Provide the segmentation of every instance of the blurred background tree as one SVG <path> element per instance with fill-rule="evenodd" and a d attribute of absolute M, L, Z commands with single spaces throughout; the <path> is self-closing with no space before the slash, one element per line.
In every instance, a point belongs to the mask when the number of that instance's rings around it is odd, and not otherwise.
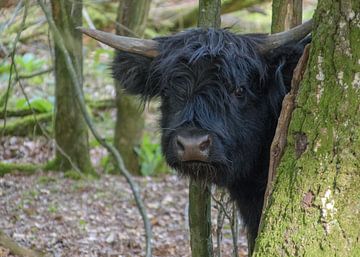
<path fill-rule="evenodd" d="M 116 121 L 114 139 L 115 146 L 120 152 L 124 159 L 125 164 L 131 172 L 137 175 L 141 175 L 140 168 L 140 160 L 135 150 L 140 145 L 143 133 L 144 127 L 143 109 L 139 100 L 136 96 L 125 95 L 122 91 L 118 81 L 115 81 L 117 114 Z M 117 12 L 116 25 L 116 33 L 123 36 L 142 37 L 146 27 L 147 19 L 150 8 L 151 0 L 120 0 Z"/>
<path fill-rule="evenodd" d="M 76 168 L 85 173 L 94 173 L 89 154 L 88 129 L 76 101 L 73 88 L 74 86 L 68 71 L 66 67 L 65 58 L 54 40 L 54 47 L 55 55 L 54 60 L 55 84 L 55 100 L 54 135 L 57 146 L 56 150 L 55 163 L 55 168 L 65 171 Z M 66 43 L 66 47 L 71 55 L 72 60 L 81 84 L 83 80 L 82 33 L 75 28 L 82 25 L 82 1 L 73 2 L 52 0 L 51 3 L 53 18 L 63 37 Z"/>

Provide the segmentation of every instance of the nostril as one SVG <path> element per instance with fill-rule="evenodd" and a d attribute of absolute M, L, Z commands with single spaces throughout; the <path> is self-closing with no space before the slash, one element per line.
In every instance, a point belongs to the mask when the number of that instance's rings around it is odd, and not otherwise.
<path fill-rule="evenodd" d="M 199 145 L 199 149 L 200 151 L 204 151 L 208 150 L 209 146 L 210 148 L 211 143 L 211 139 L 209 135 L 206 135 L 203 139 L 201 143 Z"/>
<path fill-rule="evenodd" d="M 178 150 L 183 151 L 185 150 L 185 147 L 183 143 L 182 142 L 181 138 L 178 136 L 176 140 L 176 145 L 178 149 Z"/>
<path fill-rule="evenodd" d="M 174 136 L 174 152 L 179 160 L 183 162 L 190 161 L 201 161 L 206 162 L 208 159 L 212 142 L 212 137 L 208 134 L 202 133 L 195 133 L 193 134 L 185 133 Z"/>

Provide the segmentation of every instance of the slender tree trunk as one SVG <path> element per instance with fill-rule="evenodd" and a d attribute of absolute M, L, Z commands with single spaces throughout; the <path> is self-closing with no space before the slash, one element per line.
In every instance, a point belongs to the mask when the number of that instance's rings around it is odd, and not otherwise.
<path fill-rule="evenodd" d="M 198 26 L 204 28 L 210 27 L 215 28 L 220 28 L 221 20 L 220 15 L 221 5 L 221 1 L 219 0 L 200 0 L 199 3 L 199 13 Z"/>
<path fill-rule="evenodd" d="M 141 139 L 144 126 L 144 121 L 140 103 L 137 97 L 123 94 L 121 87 L 117 84 L 120 82 L 115 82 L 116 86 L 116 94 L 117 116 L 114 140 L 115 146 L 120 152 L 124 159 L 125 164 L 132 173 L 136 174 L 140 174 L 140 165 L 138 157 L 133 149 L 139 145 Z M 141 37 L 145 29 L 150 6 L 150 0 L 121 0 L 119 3 L 117 18 L 118 23 L 116 29 L 117 34 L 128 36 L 132 36 Z"/>
<path fill-rule="evenodd" d="M 211 186 L 202 184 L 190 179 L 189 196 L 189 217 L 190 239 L 191 252 L 193 257 L 208 257 L 213 256 L 213 251 L 211 229 Z"/>
<path fill-rule="evenodd" d="M 56 153 L 56 159 L 58 166 L 61 170 L 73 169 L 75 164 L 79 170 L 88 173 L 94 172 L 91 163 L 89 154 L 88 133 L 86 125 L 76 101 L 73 88 L 73 84 L 67 69 L 64 58 L 55 41 L 55 74 L 56 84 L 55 95 L 56 99 L 55 114 L 55 139 L 58 145 L 67 156 L 71 158 L 71 163 L 58 149 Z M 66 46 L 70 54 L 80 80 L 82 82 L 82 34 L 75 28 L 82 25 L 82 1 L 77 1 L 51 0 L 53 18 L 57 26 L 61 32 L 66 44 Z"/>
<path fill-rule="evenodd" d="M 211 232 L 211 186 L 199 183 L 191 179 L 190 181 L 189 194 L 189 222 L 192 257 L 204 257 L 213 256 L 213 252 Z M 198 26 L 204 28 L 210 27 L 219 28 L 221 23 L 220 16 L 221 0 L 199 0 L 199 15 Z"/>
<path fill-rule="evenodd" d="M 257 239 L 254 256 L 360 256 L 360 200 L 360 172 L 360 64 L 360 2 L 356 0 L 320 0 L 314 17 L 315 21 L 311 50 L 306 72 L 296 102 L 297 109 L 293 112 L 287 139 L 288 144 L 277 172 L 276 182 L 265 214 L 264 225 Z"/>
<path fill-rule="evenodd" d="M 275 33 L 290 29 L 302 23 L 302 6 L 303 0 L 273 0 L 272 7 L 272 22 L 271 33 Z"/>

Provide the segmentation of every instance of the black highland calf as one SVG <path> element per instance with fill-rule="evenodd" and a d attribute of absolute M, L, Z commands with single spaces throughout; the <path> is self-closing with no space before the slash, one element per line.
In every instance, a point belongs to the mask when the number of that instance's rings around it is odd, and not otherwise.
<path fill-rule="evenodd" d="M 264 35 L 236 35 L 226 30 L 202 29 L 194 29 L 173 36 L 155 39 L 159 44 L 159 55 L 153 58 L 123 52 L 119 52 L 113 63 L 113 77 L 120 81 L 126 92 L 142 96 L 144 102 L 157 97 L 161 102 L 161 112 L 162 148 L 168 164 L 180 173 L 227 188 L 233 198 L 237 203 L 243 220 L 248 232 L 249 244 L 253 246 L 257 233 L 267 179 L 270 146 L 277 123 L 283 97 L 289 90 L 293 71 L 309 39 L 281 46 L 265 53 L 258 50 L 264 42 Z"/>

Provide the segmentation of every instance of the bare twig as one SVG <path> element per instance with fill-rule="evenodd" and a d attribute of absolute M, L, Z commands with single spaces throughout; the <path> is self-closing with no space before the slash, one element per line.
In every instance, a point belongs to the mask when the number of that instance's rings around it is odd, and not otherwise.
<path fill-rule="evenodd" d="M 288 130 L 291 119 L 292 114 L 296 106 L 296 98 L 298 93 L 299 87 L 303 77 L 306 67 L 309 55 L 309 50 L 310 46 L 308 44 L 304 50 L 303 54 L 298 63 L 294 71 L 293 77 L 291 83 L 291 89 L 289 93 L 284 97 L 282 104 L 282 109 L 279 117 L 277 126 L 274 138 L 271 146 L 270 153 L 270 157 L 268 179 L 267 186 L 264 198 L 264 202 L 262 211 L 262 215 L 259 227 L 259 232 L 261 231 L 263 223 L 264 215 L 273 188 L 274 180 L 276 176 L 276 170 L 282 158 L 287 141 Z"/>
<path fill-rule="evenodd" d="M 25 1 L 23 18 L 21 23 L 21 27 L 17 34 L 15 39 L 13 48 L 11 56 L 12 62 L 10 68 L 10 73 L 8 83 L 7 90 L 5 94 L 5 101 L 3 111 L 5 115 L 4 114 L 3 130 L 5 129 L 6 125 L 6 119 L 7 105 L 11 89 L 12 81 L 12 71 L 14 68 L 14 61 L 16 46 L 19 40 L 21 34 L 25 25 L 28 9 L 28 1 Z M 23 0 L 21 3 L 23 4 Z"/>
<path fill-rule="evenodd" d="M 31 74 L 19 74 L 17 78 L 17 80 L 24 79 L 28 79 L 38 76 L 43 75 L 52 71 L 53 69 L 51 66 L 50 68 L 43 70 L 38 71 Z"/>
<path fill-rule="evenodd" d="M 149 221 L 147 217 L 146 210 L 140 196 L 138 186 L 133 180 L 129 172 L 125 166 L 122 158 L 118 151 L 111 145 L 105 141 L 95 129 L 88 113 L 86 107 L 78 78 L 75 71 L 74 66 L 72 62 L 69 54 L 66 48 L 60 33 L 54 22 L 52 17 L 50 13 L 47 9 L 42 1 L 38 0 L 38 2 L 46 16 L 48 23 L 57 44 L 58 44 L 59 48 L 64 56 L 67 67 L 74 85 L 74 92 L 81 111 L 87 124 L 97 141 L 109 151 L 114 157 L 118 167 L 127 180 L 134 195 L 137 206 L 144 222 L 145 233 L 146 241 L 146 256 L 149 257 L 151 256 L 151 226 Z"/>
<path fill-rule="evenodd" d="M 231 216 L 228 212 L 227 209 L 224 205 L 220 199 L 220 201 L 213 196 L 213 193 L 211 196 L 215 203 L 223 210 L 224 214 L 229 221 L 231 221 Z M 224 203 L 226 204 L 229 202 Z"/>
<path fill-rule="evenodd" d="M 217 247 L 214 253 L 216 257 L 221 257 L 221 247 L 222 235 L 222 230 L 225 218 L 224 209 L 224 207 L 221 207 L 216 201 L 216 207 L 218 211 L 217 220 L 216 235 Z M 219 202 L 221 202 L 222 203 L 226 194 L 224 190 L 221 190 L 220 193 L 220 197 Z M 217 199 L 214 197 L 213 193 L 212 196 L 215 202 Z"/>
<path fill-rule="evenodd" d="M 24 1 L 20 1 L 15 8 L 15 9 L 11 18 L 1 26 L 0 27 L 0 34 L 2 34 L 13 22 L 16 17 L 20 11 L 20 10 L 24 3 Z"/>
<path fill-rule="evenodd" d="M 218 211 L 217 220 L 216 235 L 217 247 L 214 253 L 217 257 L 221 257 L 221 250 L 222 234 L 222 230 L 225 218 L 224 212 L 223 212 L 222 208 L 219 208 Z"/>
<path fill-rule="evenodd" d="M 238 226 L 237 211 L 236 204 L 230 200 L 226 201 L 225 200 L 225 195 L 226 195 L 225 191 L 223 191 L 220 196 L 220 197 L 219 201 L 212 193 L 212 198 L 217 205 L 219 214 L 218 213 L 218 222 L 219 220 L 219 215 L 221 212 L 223 216 L 223 217 L 228 219 L 230 223 L 230 227 L 232 236 L 233 246 L 233 257 L 237 257 L 238 255 L 238 247 L 237 243 L 238 239 Z M 217 244 L 218 242 L 217 256 L 221 256 L 221 253 L 219 245 L 220 240 L 219 239 L 218 230 L 217 232 Z M 229 213 L 229 209 L 230 207 L 228 206 L 231 202 L 231 214 Z"/>
<path fill-rule="evenodd" d="M 233 242 L 233 257 L 238 257 L 238 244 L 237 246 L 238 238 L 238 230 L 239 232 L 238 225 L 238 221 L 236 204 L 234 201 L 232 204 L 232 215 L 231 226 L 231 230 Z"/>
<path fill-rule="evenodd" d="M 50 68 L 43 70 L 38 71 L 31 74 L 19 74 L 21 75 L 16 74 L 16 78 L 15 79 L 11 81 L 11 84 L 7 91 L 2 95 L 0 97 L 0 107 L 7 103 L 9 97 L 11 92 L 10 92 L 12 87 L 20 80 L 23 79 L 30 79 L 37 76 L 43 75 L 47 73 L 52 71 L 53 69 L 51 66 Z M 6 113 L 7 115 L 8 111 L 6 106 L 0 113 L 3 115 L 1 115 L 1 119 L 7 118 L 5 117 L 8 116 L 4 114 Z M 13 54 L 14 52 L 14 56 L 11 57 L 12 66 L 14 62 L 15 64 L 15 59 L 14 59 L 16 51 L 15 47 L 12 51 Z M 10 74 L 12 78 L 13 70 L 10 70 Z"/>

